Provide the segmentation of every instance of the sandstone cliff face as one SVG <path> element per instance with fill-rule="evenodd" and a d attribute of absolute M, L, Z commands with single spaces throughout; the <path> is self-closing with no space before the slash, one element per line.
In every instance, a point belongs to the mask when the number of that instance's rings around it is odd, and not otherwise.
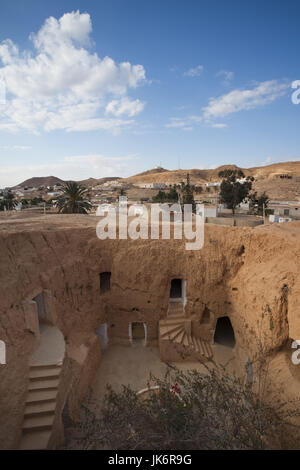
<path fill-rule="evenodd" d="M 7 344 L 7 364 L 0 367 L 0 448 L 13 448 L 18 445 L 26 395 L 30 357 L 38 343 L 36 319 L 32 310 L 32 299 L 42 291 L 47 293 L 52 322 L 64 335 L 66 347 L 57 414 L 57 434 L 61 433 L 61 411 L 68 396 L 71 414 L 75 417 L 81 400 L 86 393 L 101 358 L 99 343 L 94 331 L 101 323 L 107 323 L 109 340 L 129 343 L 128 326 L 130 322 L 141 321 L 147 323 L 148 343 L 156 344 L 158 333 L 158 320 L 166 316 L 171 278 L 186 279 L 186 315 L 192 317 L 194 333 L 212 342 L 217 317 L 229 316 L 235 332 L 237 357 L 241 357 L 241 369 L 246 358 L 254 358 L 260 340 L 265 352 L 280 349 L 289 339 L 300 339 L 300 223 L 292 223 L 285 226 L 248 228 L 205 226 L 205 245 L 200 251 L 186 251 L 184 240 L 99 240 L 96 236 L 96 218 L 84 216 L 46 216 L 42 222 L 36 219 L 31 222 L 0 225 L 1 250 L 0 259 L 0 337 Z M 111 289 L 104 294 L 100 293 L 99 272 L 111 271 Z M 297 381 L 300 374 L 295 368 L 294 376 Z M 204 312 L 207 320 L 200 323 Z"/>

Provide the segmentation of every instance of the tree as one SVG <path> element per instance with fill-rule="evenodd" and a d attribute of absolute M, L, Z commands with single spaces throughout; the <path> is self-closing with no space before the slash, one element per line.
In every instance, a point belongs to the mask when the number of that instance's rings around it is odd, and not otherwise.
<path fill-rule="evenodd" d="M 195 189 L 196 194 L 201 194 L 203 192 L 203 188 L 200 186 L 196 186 Z"/>
<path fill-rule="evenodd" d="M 182 204 L 188 204 L 192 206 L 192 212 L 196 213 L 196 206 L 193 194 L 193 188 L 190 184 L 190 177 L 188 173 L 187 176 L 187 182 L 184 186 L 182 190 Z"/>
<path fill-rule="evenodd" d="M 230 210 L 231 208 L 233 215 L 237 206 L 248 196 L 250 191 L 252 187 L 252 183 L 249 178 L 243 182 L 239 182 L 237 178 L 243 178 L 245 177 L 244 173 L 240 170 L 232 170 L 228 169 L 219 172 L 219 177 L 223 178 L 220 188 L 220 202 L 225 203 Z"/>
<path fill-rule="evenodd" d="M 116 392 L 109 387 L 103 403 L 89 398 L 82 408 L 82 420 L 75 425 L 79 449 L 90 449 L 147 450 L 186 450 L 201 449 L 250 450 L 284 448 L 297 446 L 296 425 L 287 422 L 290 416 L 299 416 L 298 408 L 288 412 L 284 403 L 279 400 L 273 405 L 266 403 L 250 383 L 228 373 L 224 367 L 215 365 L 206 367 L 206 373 L 193 370 L 183 372 L 170 365 L 164 378 L 159 379 L 150 375 L 148 387 L 152 386 L 153 391 L 140 396 L 128 386 L 123 386 L 122 391 Z"/>
<path fill-rule="evenodd" d="M 126 192 L 124 188 L 120 188 L 119 195 L 121 196 L 125 196 L 126 194 Z"/>
<path fill-rule="evenodd" d="M 9 190 L 5 192 L 4 193 L 4 197 L 1 202 L 0 209 L 1 210 L 5 210 L 5 207 L 7 210 L 11 210 L 14 209 L 17 204 L 17 202 L 13 193 Z"/>
<path fill-rule="evenodd" d="M 87 214 L 91 208 L 91 204 L 89 200 L 84 197 L 86 192 L 86 188 L 73 181 L 68 181 L 62 188 L 62 195 L 58 197 L 56 204 L 58 208 L 60 213 L 70 214 L 75 213 Z"/>
<path fill-rule="evenodd" d="M 258 197 L 257 196 L 257 192 L 254 192 L 250 197 L 251 206 L 253 207 L 255 213 L 259 215 L 263 215 L 263 208 L 265 208 L 266 213 L 268 212 L 267 207 L 269 202 L 269 198 L 265 191 Z"/>
<path fill-rule="evenodd" d="M 152 202 L 159 203 L 174 203 L 178 201 L 178 194 L 174 185 L 168 192 L 164 192 L 160 190 L 152 199 Z"/>
<path fill-rule="evenodd" d="M 152 202 L 157 203 L 162 203 L 166 202 L 166 197 L 164 192 L 160 190 L 156 195 L 152 197 Z"/>
<path fill-rule="evenodd" d="M 45 202 L 43 198 L 39 197 L 34 197 L 36 198 L 30 199 L 30 204 L 34 206 L 35 206 L 41 203 Z"/>

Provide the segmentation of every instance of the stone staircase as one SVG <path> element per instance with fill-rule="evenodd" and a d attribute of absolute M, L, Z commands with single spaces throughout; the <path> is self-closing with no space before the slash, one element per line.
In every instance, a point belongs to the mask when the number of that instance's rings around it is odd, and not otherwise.
<path fill-rule="evenodd" d="M 192 335 L 191 320 L 184 315 L 184 307 L 182 303 L 178 302 L 170 302 L 169 305 L 167 317 L 159 322 L 159 334 L 160 340 L 166 340 L 178 345 L 183 346 L 189 350 L 207 358 L 208 359 L 213 356 L 213 352 L 210 343 Z"/>
<path fill-rule="evenodd" d="M 22 450 L 43 449 L 47 449 L 48 443 L 51 435 L 56 406 L 56 400 L 62 363 L 55 364 L 38 364 L 30 366 L 28 391 L 26 399 L 24 418 L 22 428 L 22 435 L 19 448 Z"/>

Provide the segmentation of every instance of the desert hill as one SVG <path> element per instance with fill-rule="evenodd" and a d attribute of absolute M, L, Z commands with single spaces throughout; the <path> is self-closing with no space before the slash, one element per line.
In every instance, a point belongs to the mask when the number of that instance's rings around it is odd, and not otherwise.
<path fill-rule="evenodd" d="M 159 167 L 133 176 L 125 179 L 127 182 L 134 183 L 145 183 L 154 181 L 168 184 L 170 182 L 177 183 L 186 179 L 186 174 L 189 173 L 192 184 L 220 180 L 218 174 L 221 170 L 228 169 L 241 169 L 246 176 L 252 176 L 258 179 L 262 178 L 267 179 L 274 178 L 278 175 L 283 174 L 290 174 L 294 176 L 300 177 L 300 161 L 296 161 L 294 162 L 286 162 L 267 165 L 267 166 L 247 168 L 239 167 L 235 165 L 223 165 L 214 169 L 190 169 L 168 170 Z"/>
<path fill-rule="evenodd" d="M 191 184 L 203 184 L 213 181 L 220 181 L 218 174 L 221 170 L 228 169 L 241 169 L 246 176 L 253 176 L 256 180 L 253 185 L 253 189 L 260 194 L 265 191 L 271 199 L 290 200 L 300 200 L 300 161 L 291 161 L 272 164 L 265 166 L 248 168 L 244 168 L 233 165 L 223 165 L 214 169 L 191 169 L 167 170 L 160 168 L 150 170 L 125 179 L 129 183 L 149 183 L 153 182 L 169 184 L 178 184 L 182 181 L 186 181 L 186 176 L 189 172 Z M 292 178 L 280 178 L 280 175 L 288 175 Z"/>
<path fill-rule="evenodd" d="M 118 180 L 131 184 L 156 183 L 164 183 L 168 185 L 178 184 L 186 180 L 187 173 L 189 173 L 191 184 L 204 184 L 208 182 L 219 181 L 221 180 L 218 175 L 221 170 L 228 169 L 241 169 L 246 176 L 252 176 L 256 179 L 252 188 L 260 194 L 265 191 L 271 199 L 292 200 L 300 200 L 300 161 L 291 161 L 272 164 L 265 166 L 246 168 L 239 167 L 235 165 L 223 165 L 214 169 L 186 169 L 170 170 L 160 167 L 155 168 L 132 176 L 127 178 L 114 177 L 90 178 L 83 180 L 77 182 L 89 187 L 104 183 L 109 181 Z M 32 187 L 47 186 L 52 186 L 59 183 L 63 185 L 64 181 L 59 178 L 51 176 L 45 177 L 34 177 L 29 179 L 17 186 L 21 187 L 32 186 Z"/>
<path fill-rule="evenodd" d="M 93 186 L 105 183 L 111 181 L 119 180 L 122 178 L 118 177 L 112 177 L 94 178 L 90 177 L 90 178 L 83 180 L 78 181 L 80 184 L 88 186 Z"/>
<path fill-rule="evenodd" d="M 45 177 L 33 177 L 29 179 L 26 180 L 18 185 L 17 186 L 22 188 L 27 187 L 32 187 L 49 186 L 53 186 L 57 184 L 62 184 L 65 182 L 64 181 L 57 177 L 53 176 L 47 176 Z"/>
<path fill-rule="evenodd" d="M 63 180 L 57 177 L 53 176 L 47 176 L 45 177 L 33 177 L 24 181 L 13 188 L 19 187 L 23 188 L 26 187 L 30 187 L 53 186 L 59 184 L 63 184 L 68 180 Z M 92 177 L 87 179 L 78 181 L 80 184 L 88 186 L 102 184 L 109 181 L 121 179 L 118 177 L 114 177 L 92 178 Z"/>

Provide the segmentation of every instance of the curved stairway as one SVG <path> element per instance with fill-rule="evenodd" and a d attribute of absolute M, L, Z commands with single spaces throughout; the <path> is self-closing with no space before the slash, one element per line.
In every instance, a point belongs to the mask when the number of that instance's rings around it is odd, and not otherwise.
<path fill-rule="evenodd" d="M 22 428 L 22 435 L 19 449 L 23 450 L 42 449 L 47 449 L 48 443 L 51 435 L 53 422 L 55 416 L 56 400 L 62 363 L 57 364 L 31 365 L 29 373 L 29 383 L 25 406 L 24 417 Z"/>
<path fill-rule="evenodd" d="M 159 334 L 160 340 L 166 340 L 183 346 L 191 351 L 195 352 L 208 359 L 213 356 L 212 348 L 209 342 L 192 335 L 191 320 L 184 316 L 184 307 L 182 303 L 178 302 L 170 302 L 169 305 L 167 318 L 160 320 L 159 325 Z"/>

